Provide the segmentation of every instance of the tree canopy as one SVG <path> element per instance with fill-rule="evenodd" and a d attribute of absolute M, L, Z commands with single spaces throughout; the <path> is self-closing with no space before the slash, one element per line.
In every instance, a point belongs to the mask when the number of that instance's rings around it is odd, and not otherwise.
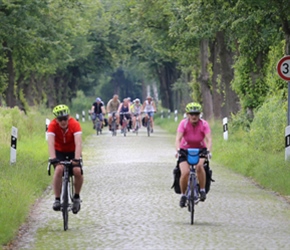
<path fill-rule="evenodd" d="M 287 85 L 275 75 L 275 65 L 282 56 L 290 53 L 290 15 L 289 10 L 290 2 L 285 0 L 246 0 L 242 1 L 234 0 L 121 0 L 117 1 L 103 0 L 60 0 L 50 1 L 28 0 L 0 0 L 0 81 L 1 103 L 10 107 L 18 106 L 22 108 L 43 103 L 50 107 L 60 102 L 70 102 L 80 89 L 88 96 L 102 96 L 102 100 L 108 100 L 115 92 L 122 97 L 145 98 L 148 94 L 158 98 L 164 108 L 182 110 L 186 103 L 193 100 L 202 103 L 206 118 L 219 118 L 243 110 L 253 117 L 254 110 L 262 105 L 270 93 L 280 94 L 284 98 Z M 158 95 L 152 90 L 158 85 Z"/>

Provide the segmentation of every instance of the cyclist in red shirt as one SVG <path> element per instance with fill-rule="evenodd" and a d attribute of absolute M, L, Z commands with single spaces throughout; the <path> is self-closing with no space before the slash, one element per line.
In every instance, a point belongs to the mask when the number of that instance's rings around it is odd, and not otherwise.
<path fill-rule="evenodd" d="M 186 203 L 186 197 L 185 195 L 190 169 L 189 165 L 187 161 L 186 155 L 179 153 L 189 148 L 197 148 L 201 150 L 200 160 L 196 166 L 197 175 L 200 187 L 200 201 L 205 201 L 206 197 L 206 193 L 205 188 L 206 178 L 205 171 L 203 167 L 205 159 L 205 155 L 211 157 L 211 153 L 210 153 L 212 145 L 211 131 L 208 123 L 204 120 L 200 118 L 201 111 L 202 109 L 200 104 L 195 102 L 187 104 L 185 110 L 187 114 L 187 118 L 182 120 L 179 125 L 177 129 L 175 145 L 177 153 L 175 157 L 178 157 L 179 167 L 181 172 L 180 183 L 181 192 L 180 207 L 184 207 Z"/>
<path fill-rule="evenodd" d="M 55 196 L 55 200 L 53 204 L 53 210 L 59 211 L 61 206 L 60 203 L 60 198 L 62 182 L 62 179 L 64 168 L 65 167 L 58 162 L 65 160 L 71 160 L 73 167 L 72 171 L 75 179 L 75 192 L 73 200 L 73 206 L 72 211 L 76 214 L 80 209 L 80 192 L 83 182 L 83 178 L 81 164 L 82 138 L 81 136 L 82 134 L 81 128 L 79 122 L 77 121 L 69 115 L 69 108 L 65 105 L 62 104 L 57 106 L 53 109 L 53 113 L 55 117 L 50 123 L 48 127 L 47 133 L 48 137 L 49 159 L 50 163 L 54 165 L 54 169 L 53 186 Z"/>

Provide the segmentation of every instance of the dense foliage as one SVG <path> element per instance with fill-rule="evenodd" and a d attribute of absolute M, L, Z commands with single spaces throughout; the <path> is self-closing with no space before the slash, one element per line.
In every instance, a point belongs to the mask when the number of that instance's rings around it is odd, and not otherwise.
<path fill-rule="evenodd" d="M 269 91 L 287 88 L 277 77 L 270 77 L 269 72 L 276 74 L 274 68 L 280 58 L 290 52 L 290 15 L 288 11 L 290 2 L 285 0 L 226 1 L 222 0 L 150 0 L 146 1 L 132 0 L 111 1 L 107 0 L 63 0 L 49 1 L 27 0 L 0 0 L 0 90 L 2 94 L 1 103 L 11 107 L 18 106 L 26 111 L 30 105 L 43 103 L 50 108 L 59 102 L 69 103 L 80 89 L 86 96 L 101 96 L 106 103 L 115 92 L 122 98 L 128 97 L 144 99 L 149 94 L 160 100 L 163 106 L 170 109 L 182 109 L 187 102 L 194 99 L 202 103 L 204 108 L 204 116 L 208 118 L 221 118 L 240 111 L 247 112 L 248 118 L 252 120 L 256 108 L 260 107 L 267 98 Z"/>

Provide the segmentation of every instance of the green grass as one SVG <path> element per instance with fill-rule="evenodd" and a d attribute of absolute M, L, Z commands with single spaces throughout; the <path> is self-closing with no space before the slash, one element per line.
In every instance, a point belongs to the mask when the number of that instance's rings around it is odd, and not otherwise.
<path fill-rule="evenodd" d="M 46 115 L 32 110 L 27 117 L 16 109 L 4 109 L 0 108 L 0 127 L 1 131 L 0 140 L 0 162 L 0 245 L 6 244 L 12 240 L 17 233 L 18 229 L 26 219 L 32 205 L 35 201 L 43 192 L 52 181 L 52 176 L 48 176 L 47 171 L 48 149 L 47 143 L 45 139 L 45 118 L 53 119 L 52 115 Z M 11 129 L 12 125 L 18 128 L 17 153 L 16 163 L 10 165 L 10 149 Z M 92 123 L 87 121 L 81 124 L 83 132 L 83 140 L 92 133 Z"/>

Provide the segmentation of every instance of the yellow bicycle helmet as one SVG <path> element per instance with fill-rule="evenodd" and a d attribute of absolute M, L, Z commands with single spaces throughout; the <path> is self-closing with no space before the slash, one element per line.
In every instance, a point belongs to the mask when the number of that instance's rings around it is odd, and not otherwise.
<path fill-rule="evenodd" d="M 200 114 L 202 112 L 202 108 L 200 104 L 195 102 L 190 102 L 192 103 L 188 103 L 185 108 L 186 113 L 191 113 Z"/>
<path fill-rule="evenodd" d="M 57 105 L 55 108 L 54 106 L 53 113 L 56 118 L 66 116 L 68 116 L 70 112 L 68 106 L 67 106 L 63 104 L 59 104 L 61 105 Z"/>

